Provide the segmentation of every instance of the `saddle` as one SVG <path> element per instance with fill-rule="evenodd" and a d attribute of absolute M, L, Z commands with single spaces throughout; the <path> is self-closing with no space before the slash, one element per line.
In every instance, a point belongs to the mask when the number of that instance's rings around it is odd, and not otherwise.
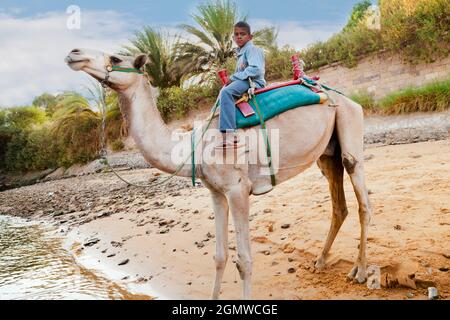
<path fill-rule="evenodd" d="M 277 83 L 261 89 L 255 90 L 255 96 L 251 98 L 246 94 L 236 102 L 236 123 L 238 128 L 244 128 L 258 125 L 262 122 L 270 119 L 288 110 L 303 106 L 323 103 L 327 101 L 328 97 L 319 87 L 315 87 L 317 83 L 312 79 L 308 78 L 302 78 L 292 81 Z M 257 114 L 262 114 L 262 121 Z M 257 103 L 260 109 L 257 113 Z"/>

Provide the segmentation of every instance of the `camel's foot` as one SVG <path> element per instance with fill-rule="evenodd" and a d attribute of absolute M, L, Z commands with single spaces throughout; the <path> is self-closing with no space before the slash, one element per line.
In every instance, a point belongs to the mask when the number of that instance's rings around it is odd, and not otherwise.
<path fill-rule="evenodd" d="M 360 263 L 356 263 L 358 264 L 355 264 L 349 273 L 348 272 L 347 279 L 350 281 L 356 281 L 361 284 L 365 283 L 367 279 L 367 275 L 366 270 Z"/>
<path fill-rule="evenodd" d="M 322 271 L 324 269 L 325 265 L 325 258 L 323 256 L 319 256 L 315 261 L 314 265 L 314 269 L 318 271 Z"/>

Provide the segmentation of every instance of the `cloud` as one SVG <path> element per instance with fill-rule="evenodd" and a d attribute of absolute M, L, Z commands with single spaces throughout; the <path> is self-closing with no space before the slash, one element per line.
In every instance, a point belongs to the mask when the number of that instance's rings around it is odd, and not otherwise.
<path fill-rule="evenodd" d="M 64 58 L 70 50 L 76 47 L 93 48 L 110 52 L 114 52 L 120 49 L 120 45 L 125 44 L 132 34 L 132 29 L 136 27 L 130 17 L 111 11 L 81 11 L 81 29 L 69 30 L 66 25 L 69 15 L 64 12 L 51 12 L 31 17 L 16 17 L 10 14 L 0 13 L 0 41 L 1 45 L 0 58 L 0 86 L 1 90 L 0 99 L 0 106 L 8 106 L 30 104 L 34 97 L 45 92 L 55 93 L 67 90 L 78 90 L 89 83 L 89 77 L 83 73 L 75 73 L 65 65 Z"/>
<path fill-rule="evenodd" d="M 65 12 L 51 12 L 43 13 L 30 17 L 17 17 L 18 8 L 15 14 L 14 10 L 0 11 L 0 107 L 30 104 L 35 97 L 45 92 L 56 93 L 68 90 L 85 91 L 84 87 L 90 84 L 91 78 L 83 72 L 74 72 L 65 65 L 64 58 L 70 50 L 77 47 L 97 49 L 108 52 L 114 52 L 119 50 L 122 44 L 126 44 L 135 30 L 141 30 L 144 24 L 135 17 L 113 11 L 81 11 L 81 30 L 68 30 L 67 25 L 67 20 L 70 15 Z M 250 21 L 254 29 L 273 26 L 279 29 L 278 42 L 280 46 L 288 44 L 299 50 L 316 41 L 326 39 L 333 33 L 339 31 L 340 26 L 327 25 L 303 26 L 296 22 L 292 21 L 276 23 L 269 20 L 257 19 Z M 186 39 L 197 42 L 195 38 L 176 28 L 176 23 L 164 26 L 171 34 L 178 33 Z"/>
<path fill-rule="evenodd" d="M 251 19 L 249 22 L 254 30 L 257 30 L 266 27 L 275 27 L 278 31 L 278 45 L 280 46 L 289 45 L 298 50 L 304 49 L 309 45 L 319 41 L 327 40 L 332 34 L 339 32 L 343 27 L 339 25 L 329 25 L 321 23 L 313 24 L 306 26 L 301 25 L 298 21 L 286 21 L 278 23 L 269 20 L 259 19 Z"/>

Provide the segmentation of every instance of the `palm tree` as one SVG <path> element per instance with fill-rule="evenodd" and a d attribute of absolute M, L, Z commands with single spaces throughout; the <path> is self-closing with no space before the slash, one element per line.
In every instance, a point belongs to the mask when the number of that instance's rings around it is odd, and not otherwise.
<path fill-rule="evenodd" d="M 153 85 L 160 88 L 165 88 L 173 86 L 180 86 L 183 76 L 181 69 L 177 65 L 175 59 L 175 49 L 179 42 L 179 37 L 176 35 L 173 36 L 168 33 L 161 30 L 156 30 L 150 27 L 145 27 L 142 32 L 136 32 L 134 38 L 130 39 L 131 45 L 127 45 L 123 46 L 125 51 L 121 54 L 128 55 L 135 55 L 140 53 L 144 53 L 148 55 L 149 61 L 146 66 L 145 69 Z"/>
<path fill-rule="evenodd" d="M 66 166 L 74 163 L 91 161 L 96 158 L 100 149 L 100 128 L 101 120 L 99 114 L 92 109 L 87 99 L 76 93 L 66 93 L 63 98 L 58 104 L 59 106 L 53 116 L 54 121 L 52 128 L 52 134 L 60 152 L 60 164 Z"/>
<path fill-rule="evenodd" d="M 227 0 L 212 0 L 204 4 L 197 6 L 198 13 L 191 14 L 191 16 L 198 26 L 193 26 L 185 24 L 179 25 L 183 30 L 197 38 L 199 42 L 197 44 L 188 42 L 180 43 L 178 47 L 177 61 L 183 66 L 183 72 L 193 75 L 212 73 L 226 66 L 227 62 L 235 53 L 233 46 L 233 27 L 238 20 L 246 21 L 247 17 L 239 17 L 237 6 L 234 2 Z M 265 28 L 254 33 L 254 42 L 264 48 L 269 49 L 276 47 L 275 43 L 277 35 L 274 28 Z"/>

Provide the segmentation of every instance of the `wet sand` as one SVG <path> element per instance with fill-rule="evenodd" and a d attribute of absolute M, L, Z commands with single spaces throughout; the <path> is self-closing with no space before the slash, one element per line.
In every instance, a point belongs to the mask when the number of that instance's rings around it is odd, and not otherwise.
<path fill-rule="evenodd" d="M 349 214 L 330 252 L 325 270 L 316 273 L 311 269 L 312 261 L 321 250 L 329 228 L 331 208 L 327 182 L 316 166 L 278 187 L 266 196 L 251 198 L 251 233 L 254 262 L 253 283 L 253 299 L 427 299 L 427 287 L 436 286 L 442 299 L 450 298 L 450 169 L 450 139 L 402 145 L 372 147 L 365 150 L 367 183 L 373 208 L 367 252 L 369 265 L 378 265 L 388 285 L 379 290 L 369 290 L 366 285 L 347 282 L 345 277 L 357 256 L 360 231 L 356 199 L 347 175 L 344 182 Z M 215 229 L 211 203 L 207 189 L 189 187 L 189 179 L 176 178 L 166 187 L 153 190 L 127 186 L 110 173 L 101 173 L 27 186 L 0 193 L 0 213 L 20 215 L 48 221 L 59 226 L 69 248 L 83 266 L 101 273 L 126 286 L 134 293 L 148 294 L 160 299 L 209 299 L 214 273 Z M 241 282 L 234 264 L 236 253 L 233 226 L 230 218 L 230 255 L 224 278 L 222 298 L 234 299 L 241 297 Z M 135 182 L 157 181 L 164 178 L 155 168 L 120 172 L 125 178 Z"/>

